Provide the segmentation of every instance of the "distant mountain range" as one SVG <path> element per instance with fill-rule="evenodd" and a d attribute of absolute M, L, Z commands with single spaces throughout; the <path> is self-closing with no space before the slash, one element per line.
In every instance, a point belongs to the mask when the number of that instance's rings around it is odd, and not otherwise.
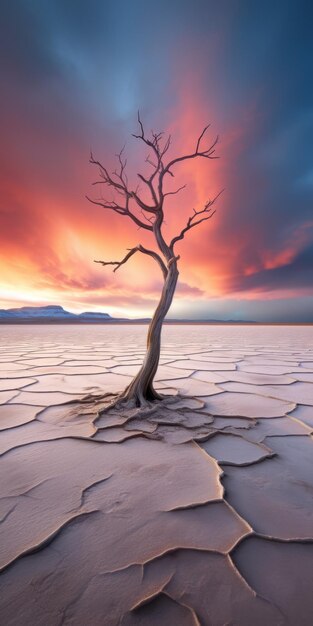
<path fill-rule="evenodd" d="M 26 307 L 7 309 L 0 309 L 0 322 L 38 322 L 42 323 L 55 322 L 89 322 L 98 321 L 96 322 L 123 321 L 121 320 L 112 318 L 108 313 L 90 312 L 86 312 L 78 314 L 67 312 L 62 306 L 54 305 L 47 305 L 49 306 L 38 307 L 26 306 Z"/>
<path fill-rule="evenodd" d="M 41 307 L 27 306 L 19 308 L 4 309 L 0 309 L 0 324 L 3 323 L 128 323 L 137 322 L 146 323 L 150 319 L 139 319 L 135 320 L 126 318 L 117 318 L 111 317 L 108 313 L 94 312 L 85 312 L 77 314 L 66 311 L 61 305 L 49 305 Z"/>
<path fill-rule="evenodd" d="M 49 305 L 40 307 L 27 306 L 19 308 L 4 309 L 0 309 L 0 324 L 25 323 L 94 323 L 147 323 L 151 320 L 147 318 L 140 319 L 118 318 L 112 318 L 108 313 L 92 312 L 85 312 L 77 314 L 66 311 L 62 306 L 56 305 Z M 192 323 L 231 324 L 255 324 L 256 322 L 245 321 L 221 320 L 169 320 L 165 323 Z"/>

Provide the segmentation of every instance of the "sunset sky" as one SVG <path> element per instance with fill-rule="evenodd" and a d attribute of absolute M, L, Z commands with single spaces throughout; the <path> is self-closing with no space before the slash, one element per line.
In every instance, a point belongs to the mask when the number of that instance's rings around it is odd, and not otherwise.
<path fill-rule="evenodd" d="M 84 195 L 98 196 L 100 189 L 91 185 L 98 173 L 89 163 L 89 151 L 114 170 L 115 156 L 126 142 L 130 180 L 135 182 L 137 171 L 148 172 L 143 149 L 131 134 L 137 131 L 137 109 L 146 127 L 172 133 L 172 154 L 177 155 L 194 148 L 197 136 L 209 122 L 208 142 L 219 135 L 218 160 L 197 162 L 175 168 L 175 179 L 169 179 L 168 190 L 187 182 L 187 188 L 168 202 L 165 235 L 180 232 L 193 208 L 197 209 L 224 187 L 214 218 L 190 232 L 176 248 L 181 256 L 180 281 L 170 317 L 200 319 L 242 319 L 264 321 L 313 321 L 313 48 L 311 3 L 306 1 L 192 0 L 14 0 L 2 2 L 0 26 L 1 107 L 0 308 L 34 305 L 59 304 L 71 311 L 104 311 L 116 316 L 145 317 L 151 315 L 161 289 L 162 277 L 153 260 L 136 257 L 116 273 L 93 263 L 94 259 L 119 260 L 127 249 L 140 242 L 148 244 L 149 237 L 128 220 L 89 204 Z"/>

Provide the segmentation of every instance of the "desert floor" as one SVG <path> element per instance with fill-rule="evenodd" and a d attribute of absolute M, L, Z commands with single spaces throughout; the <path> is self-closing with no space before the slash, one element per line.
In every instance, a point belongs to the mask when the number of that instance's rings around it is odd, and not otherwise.
<path fill-rule="evenodd" d="M 0 626 L 192 626 L 311 626 L 313 619 L 313 439 L 313 327 L 169 326 L 164 328 L 162 353 L 156 386 L 172 398 L 144 415 L 111 411 L 101 415 L 103 392 L 120 392 L 139 368 L 144 352 L 146 326 L 1 326 L 0 337 Z"/>

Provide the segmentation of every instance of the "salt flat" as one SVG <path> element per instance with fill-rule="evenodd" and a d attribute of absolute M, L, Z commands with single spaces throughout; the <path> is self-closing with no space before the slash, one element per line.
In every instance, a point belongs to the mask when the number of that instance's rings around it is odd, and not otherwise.
<path fill-rule="evenodd" d="M 60 626 L 66 624 L 76 626 L 197 626 L 311 626 L 313 611 L 312 579 L 313 575 L 313 327 L 276 326 L 165 326 L 163 333 L 163 348 L 155 386 L 173 399 L 157 410 L 125 416 L 117 411 L 100 414 L 105 405 L 103 393 L 122 391 L 139 368 L 144 351 L 147 326 L 34 326 L 0 326 L 0 623 L 9 626 Z"/>

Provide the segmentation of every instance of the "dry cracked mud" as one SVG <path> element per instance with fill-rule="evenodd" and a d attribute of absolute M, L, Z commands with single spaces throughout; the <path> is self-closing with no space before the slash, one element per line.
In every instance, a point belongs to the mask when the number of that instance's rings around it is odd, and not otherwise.
<path fill-rule="evenodd" d="M 111 395 L 123 390 L 139 367 L 144 353 L 145 327 L 107 326 L 1 326 L 0 355 L 0 623 L 6 626 L 129 626 L 311 626 L 313 613 L 312 579 L 313 575 L 313 327 L 307 327 L 181 326 L 165 328 L 156 386 L 167 399 L 145 411 L 108 409 Z"/>

